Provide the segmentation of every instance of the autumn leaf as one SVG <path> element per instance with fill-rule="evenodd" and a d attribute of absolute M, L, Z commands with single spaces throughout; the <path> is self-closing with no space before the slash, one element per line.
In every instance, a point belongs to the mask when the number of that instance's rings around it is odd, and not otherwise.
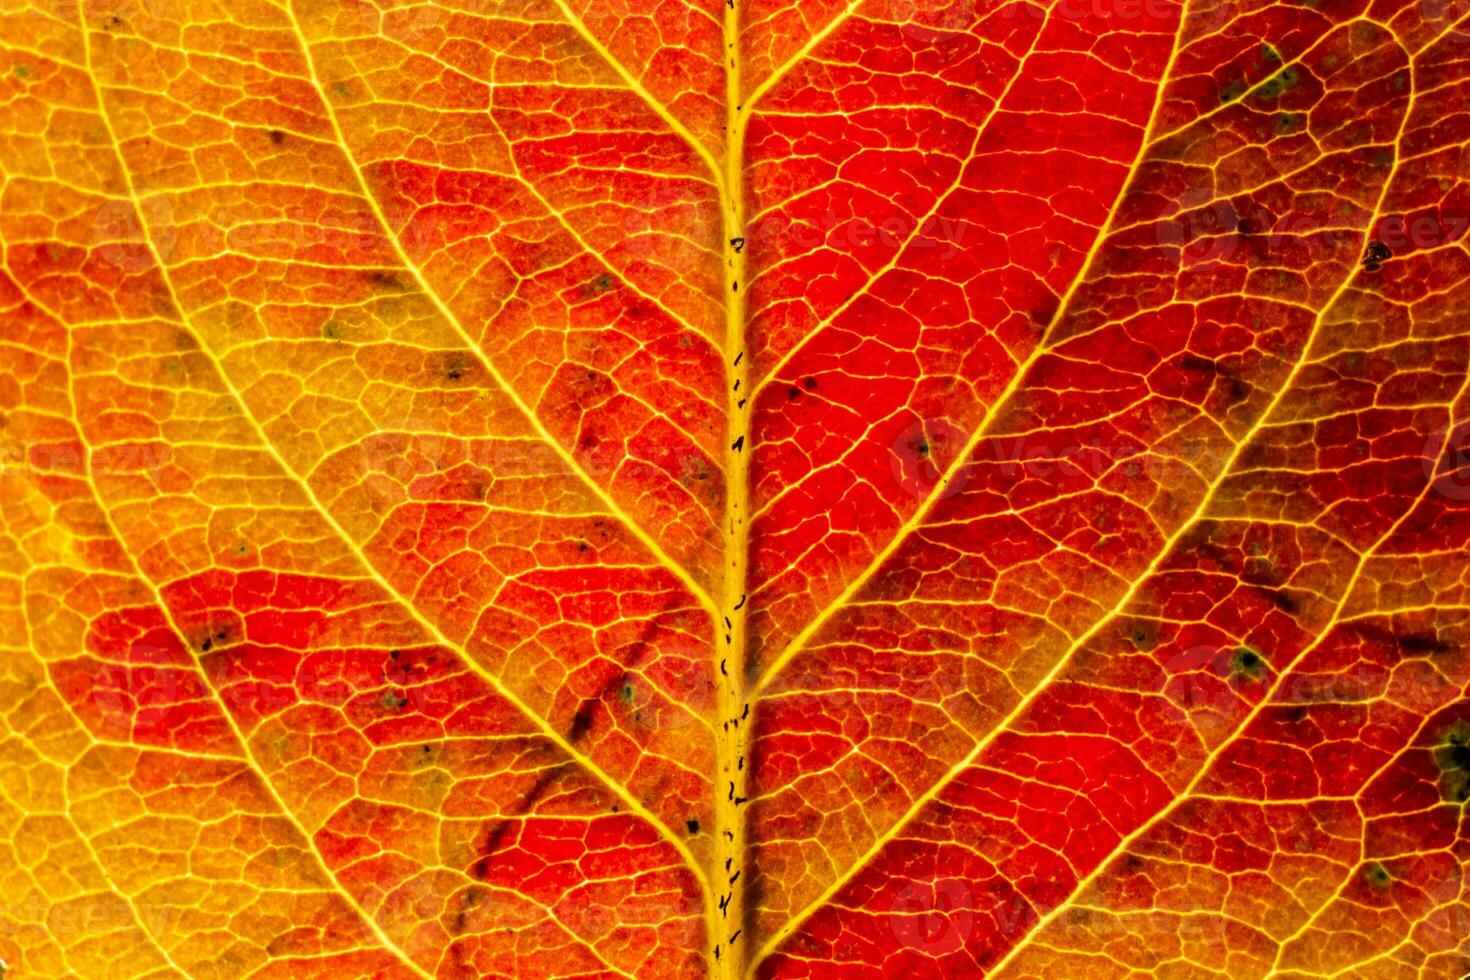
<path fill-rule="evenodd" d="M 1470 149 L 1470 8 L 1461 0 L 607 0 L 0 0 L 0 957 L 6 977 L 393 978 L 545 977 L 1458 978 L 1470 975 Z"/>

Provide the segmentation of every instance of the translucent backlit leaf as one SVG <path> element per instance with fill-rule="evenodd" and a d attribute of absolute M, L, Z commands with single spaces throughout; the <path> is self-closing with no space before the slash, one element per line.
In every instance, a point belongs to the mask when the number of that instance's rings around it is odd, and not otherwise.
<path fill-rule="evenodd" d="M 16 978 L 1138 978 L 1462 978 L 1470 972 L 1470 43 L 1470 7 L 1453 0 L 608 0 L 0 0 L 0 959 Z"/>

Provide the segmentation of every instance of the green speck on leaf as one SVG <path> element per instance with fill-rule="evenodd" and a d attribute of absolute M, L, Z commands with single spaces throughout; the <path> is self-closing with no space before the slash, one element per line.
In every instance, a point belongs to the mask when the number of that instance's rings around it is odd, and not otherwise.
<path fill-rule="evenodd" d="M 1235 80 L 1228 83 L 1221 88 L 1219 94 L 1219 100 L 1221 104 L 1227 104 L 1238 100 L 1248 89 L 1247 84 L 1241 80 Z"/>
<path fill-rule="evenodd" d="M 1296 85 L 1301 80 L 1295 69 L 1285 68 L 1278 72 L 1259 87 L 1257 95 L 1265 99 L 1276 99 Z"/>
<path fill-rule="evenodd" d="M 1263 43 L 1261 53 L 1262 59 L 1269 62 L 1278 63 L 1282 62 L 1282 57 L 1279 51 L 1272 45 L 1268 43 Z"/>
<path fill-rule="evenodd" d="M 1366 881 L 1374 888 L 1381 889 L 1388 887 L 1392 880 L 1391 876 L 1385 867 L 1377 862 L 1372 862 L 1364 868 L 1363 875 Z"/>
<path fill-rule="evenodd" d="M 1434 753 L 1435 761 L 1442 774 L 1441 787 L 1443 798 L 1450 803 L 1463 804 L 1470 800 L 1470 725 L 1463 721 L 1458 721 L 1444 733 Z"/>
<path fill-rule="evenodd" d="M 1236 650 L 1232 656 L 1231 667 L 1233 673 L 1250 681 L 1259 680 L 1266 672 L 1266 661 L 1255 651 L 1245 646 Z"/>
<path fill-rule="evenodd" d="M 1298 131 L 1303 127 L 1305 117 L 1300 113 L 1281 113 L 1275 117 L 1275 126 L 1277 133 L 1283 135 Z"/>

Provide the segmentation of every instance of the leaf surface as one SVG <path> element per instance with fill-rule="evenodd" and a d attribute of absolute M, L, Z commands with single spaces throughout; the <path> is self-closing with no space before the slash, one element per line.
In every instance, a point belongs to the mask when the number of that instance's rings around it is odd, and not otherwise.
<path fill-rule="evenodd" d="M 0 734 L 0 957 L 21 977 L 1447 977 L 1470 973 L 1466 798 L 1470 793 L 1467 229 L 1468 10 L 1447 2 L 1170 3 L 1163 0 L 700 0 L 441 0 L 30 0 L 0 4 L 0 642 L 5 646 Z"/>

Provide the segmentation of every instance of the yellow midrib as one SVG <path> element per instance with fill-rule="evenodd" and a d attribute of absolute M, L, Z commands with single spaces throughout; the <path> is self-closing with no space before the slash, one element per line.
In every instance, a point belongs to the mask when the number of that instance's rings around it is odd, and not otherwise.
<path fill-rule="evenodd" d="M 721 980 L 741 980 L 751 937 L 743 934 L 747 892 L 751 878 L 743 799 L 748 796 L 744 763 L 754 719 L 748 712 L 746 669 L 748 603 L 744 601 L 747 589 L 750 506 L 749 497 L 751 395 L 749 388 L 750 358 L 745 355 L 748 250 L 743 149 L 748 113 L 742 106 L 739 39 L 742 4 L 728 3 L 724 14 L 722 55 L 726 71 L 726 130 L 721 188 L 725 265 L 725 353 L 729 427 L 726 434 L 726 495 L 723 618 L 715 624 L 717 772 L 712 787 L 716 819 L 716 847 L 727 859 L 711 871 L 711 884 L 720 893 L 719 918 L 710 917 L 708 942 L 710 975 Z M 737 250 L 733 242 L 738 239 L 745 243 Z"/>

